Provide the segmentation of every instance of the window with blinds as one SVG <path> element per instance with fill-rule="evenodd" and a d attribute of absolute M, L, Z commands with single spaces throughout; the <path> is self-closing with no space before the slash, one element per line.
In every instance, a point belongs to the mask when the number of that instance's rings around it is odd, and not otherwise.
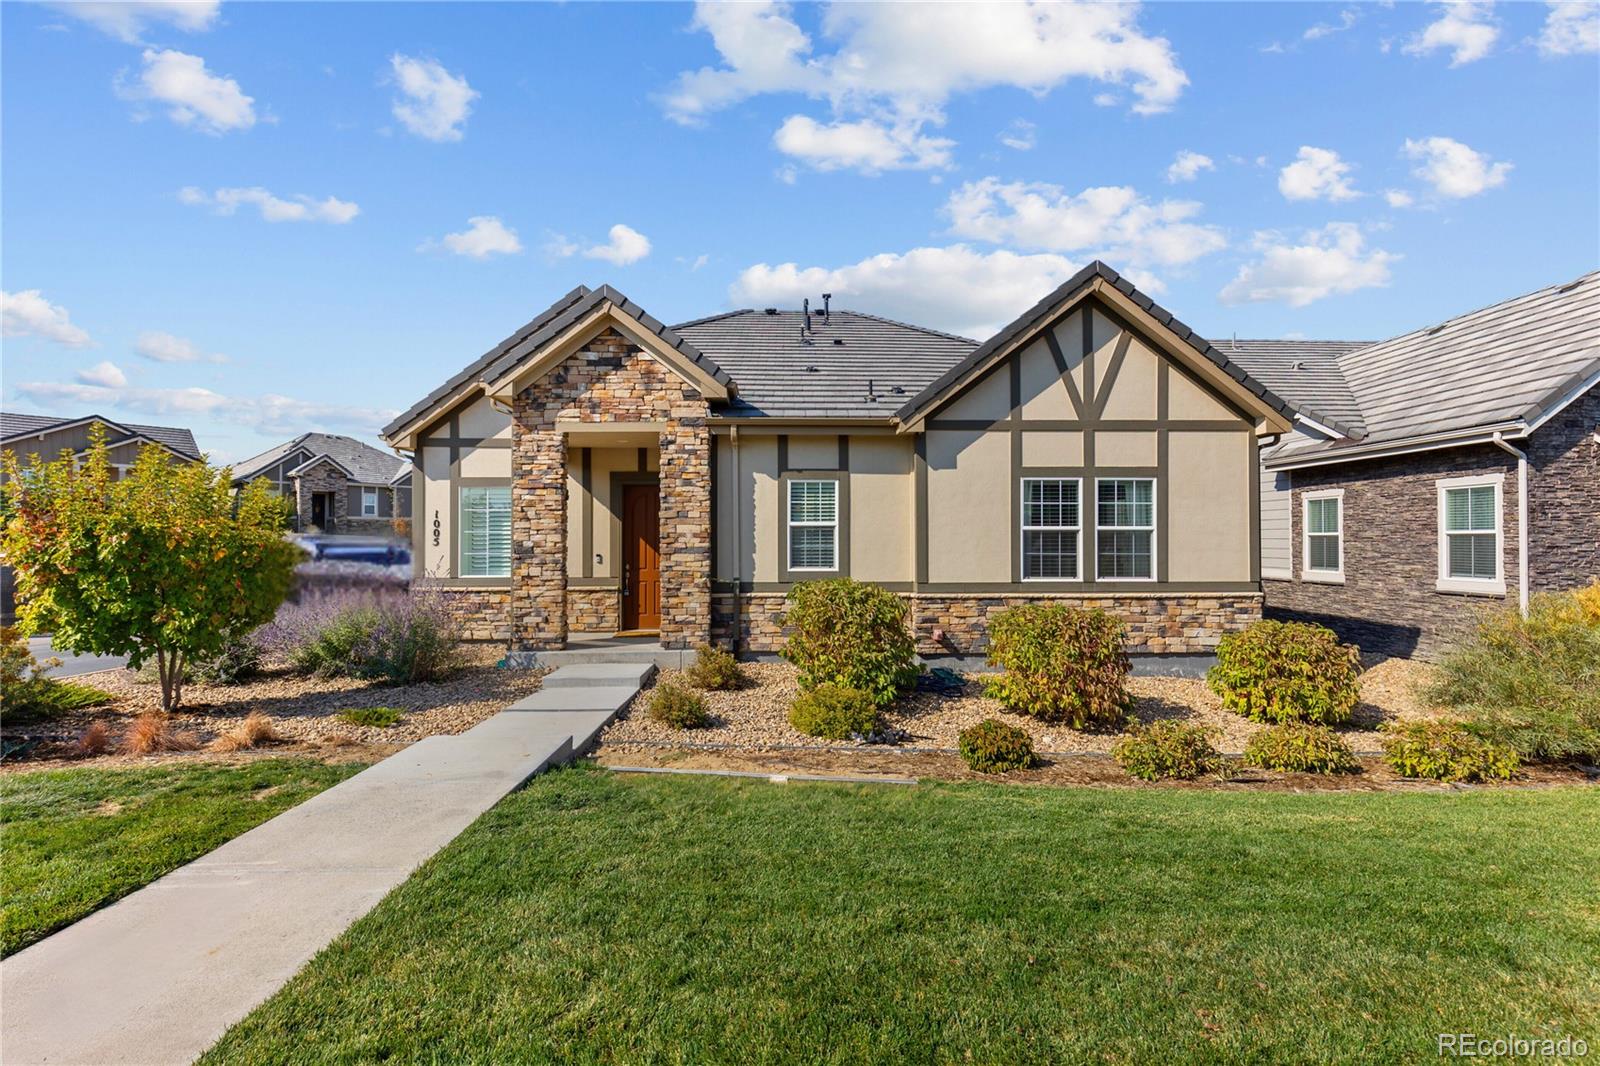
<path fill-rule="evenodd" d="M 1306 497 L 1304 517 L 1305 527 L 1305 566 L 1307 570 L 1327 574 L 1336 574 L 1342 571 L 1342 536 L 1342 499 L 1331 495 L 1320 497 Z"/>
<path fill-rule="evenodd" d="M 1491 581 L 1497 579 L 1499 553 L 1496 487 L 1491 484 L 1445 489 L 1443 493 L 1445 552 L 1445 572 L 1448 577 Z"/>
<path fill-rule="evenodd" d="M 379 512 L 378 495 L 378 490 L 374 488 L 364 488 L 361 490 L 362 512 L 363 517 L 370 517 L 377 516 Z"/>
<path fill-rule="evenodd" d="M 790 570 L 832 571 L 837 569 L 838 509 L 837 503 L 838 482 L 834 480 L 790 480 L 788 484 L 788 566 Z"/>
<path fill-rule="evenodd" d="M 512 527 L 511 490 L 507 487 L 461 487 L 460 492 L 460 577 L 505 577 L 510 575 Z"/>
<path fill-rule="evenodd" d="M 1100 579 L 1152 579 L 1154 575 L 1154 479 L 1118 478 L 1097 481 L 1096 540 L 1097 574 Z"/>
<path fill-rule="evenodd" d="M 1023 580 L 1077 580 L 1079 576 L 1078 556 L 1080 529 L 1080 483 L 1077 479 L 1055 478 L 1023 478 L 1021 487 L 1022 575 Z"/>

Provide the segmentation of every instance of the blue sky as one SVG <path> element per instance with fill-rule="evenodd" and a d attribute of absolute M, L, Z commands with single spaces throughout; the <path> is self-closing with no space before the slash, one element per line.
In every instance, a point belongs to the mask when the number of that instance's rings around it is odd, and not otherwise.
<path fill-rule="evenodd" d="M 1209 335 L 1381 338 L 1594 269 L 1600 262 L 1600 14 L 1595 4 L 1178 4 L 1081 7 L 286 3 L 1 4 L 0 278 L 5 295 L 3 399 L 9 409 L 187 425 L 218 459 L 238 460 L 305 429 L 365 436 L 575 284 L 610 282 L 669 323 L 738 306 L 797 305 L 805 295 L 976 336 L 1003 323 L 1097 255 L 1132 277 L 1186 322 Z"/>

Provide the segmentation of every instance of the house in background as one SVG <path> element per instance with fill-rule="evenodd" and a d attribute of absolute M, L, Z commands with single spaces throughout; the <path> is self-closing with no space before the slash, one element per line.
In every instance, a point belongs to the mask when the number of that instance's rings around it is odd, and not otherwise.
<path fill-rule="evenodd" d="M 411 470 L 406 461 L 351 437 L 313 432 L 304 434 L 233 466 L 232 481 L 236 488 L 264 479 L 275 493 L 291 501 L 298 530 L 307 531 L 393 535 L 396 519 L 410 518 Z"/>
<path fill-rule="evenodd" d="M 882 584 L 907 599 L 917 643 L 925 653 L 981 652 L 992 613 L 1017 603 L 1043 600 L 1107 608 L 1127 621 L 1133 651 L 1196 653 L 1261 615 L 1258 441 L 1292 432 L 1296 410 L 1110 269 L 1095 262 L 983 343 L 858 312 L 833 309 L 826 294 L 815 308 L 741 310 L 667 327 L 611 287 L 576 288 L 386 426 L 384 440 L 414 457 L 414 557 L 473 637 L 504 641 L 521 652 L 562 647 L 570 633 L 655 632 L 668 648 L 716 641 L 759 652 L 777 649 L 786 593 L 796 582 L 845 575 Z"/>
<path fill-rule="evenodd" d="M 192 432 L 187 428 L 143 425 L 114 420 L 98 415 L 66 417 L 0 411 L 0 452 L 14 453 L 24 464 L 34 455 L 46 461 L 56 459 L 65 451 L 79 457 L 89 448 L 92 429 L 97 424 L 105 430 L 114 476 L 121 477 L 137 459 L 142 448 L 153 446 L 169 454 L 173 462 L 200 462 L 202 457 Z M 0 622 L 10 625 L 14 614 L 13 574 L 10 567 L 0 566 Z"/>
<path fill-rule="evenodd" d="M 1487 605 L 1523 604 L 1531 593 L 1570 588 L 1600 577 L 1600 276 L 1597 272 L 1379 343 L 1240 342 L 1227 354 L 1295 408 L 1295 429 L 1262 452 L 1262 568 L 1268 613 L 1322 622 L 1368 651 L 1433 656 Z"/>

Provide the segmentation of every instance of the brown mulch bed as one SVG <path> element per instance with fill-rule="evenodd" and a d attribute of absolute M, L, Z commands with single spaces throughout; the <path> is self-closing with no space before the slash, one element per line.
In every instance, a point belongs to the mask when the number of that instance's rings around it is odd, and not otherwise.
<path fill-rule="evenodd" d="M 787 663 L 744 663 L 749 684 L 738 691 L 705 693 L 713 721 L 709 727 L 690 731 L 676 730 L 652 721 L 644 711 L 649 690 L 634 699 L 622 716 L 601 735 L 605 748 L 710 745 L 757 751 L 794 747 L 825 748 L 830 743 L 799 733 L 788 724 L 787 711 L 798 691 L 796 668 Z M 1005 712 L 999 703 L 983 695 L 981 681 L 969 674 L 963 692 L 955 697 L 916 692 L 897 700 L 883 715 L 888 724 L 907 733 L 906 747 L 954 750 L 959 732 L 985 718 L 998 717 L 1027 731 L 1040 753 L 1108 753 L 1119 735 L 1117 730 L 1084 732 Z M 1132 713 L 1146 722 L 1164 718 L 1180 719 L 1216 730 L 1214 742 L 1223 752 L 1240 753 L 1251 734 L 1263 727 L 1227 710 L 1202 679 L 1133 676 L 1127 684 L 1136 701 Z M 1387 720 L 1429 717 L 1439 713 L 1416 694 L 1433 668 L 1420 662 L 1388 658 L 1362 674 L 1362 700 L 1352 720 L 1338 731 L 1357 752 L 1379 751 L 1378 725 Z M 683 680 L 677 671 L 663 671 L 656 681 Z"/>
<path fill-rule="evenodd" d="M 185 686 L 183 706 L 171 718 L 173 729 L 191 734 L 203 747 L 199 752 L 159 756 L 106 755 L 88 759 L 73 757 L 71 746 L 93 723 L 105 723 L 114 738 L 122 735 L 137 715 L 160 708 L 160 685 L 139 681 L 131 670 L 105 671 L 71 679 L 111 692 L 117 698 L 111 705 L 66 713 L 55 718 L 0 728 L 7 742 L 32 737 L 43 741 L 24 759 L 6 759 L 0 769 L 39 768 L 44 762 L 110 764 L 225 756 L 202 749 L 254 711 L 266 715 L 284 741 L 261 748 L 263 754 L 334 753 L 337 760 L 380 758 L 429 735 L 461 733 L 538 689 L 544 671 L 497 669 L 498 650 L 469 647 L 462 667 L 442 682 L 396 686 L 345 678 L 320 678 L 294 674 L 280 665 L 271 665 L 263 675 L 237 685 L 221 686 L 191 682 Z M 403 719 L 389 727 L 353 725 L 337 716 L 346 709 L 389 707 L 405 711 Z"/>

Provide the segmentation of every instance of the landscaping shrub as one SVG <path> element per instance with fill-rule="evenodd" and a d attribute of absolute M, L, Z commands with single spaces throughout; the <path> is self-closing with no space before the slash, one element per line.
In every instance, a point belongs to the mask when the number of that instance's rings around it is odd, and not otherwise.
<path fill-rule="evenodd" d="M 1229 708 L 1253 720 L 1271 723 L 1299 721 L 1333 724 L 1347 721 L 1359 699 L 1360 654 L 1355 646 L 1341 644 L 1332 631 L 1319 625 L 1263 619 L 1252 623 L 1245 630 L 1223 636 L 1217 651 L 1218 662 L 1207 674 L 1207 682 Z"/>
<path fill-rule="evenodd" d="M 1515 774 L 1520 764 L 1516 751 L 1508 746 L 1488 742 L 1470 733 L 1458 721 L 1426 720 L 1403 723 L 1385 723 L 1381 742 L 1387 761 L 1401 776 L 1449 781 L 1507 780 Z"/>
<path fill-rule="evenodd" d="M 986 693 L 1009 709 L 1047 721 L 1064 723 L 1075 729 L 1121 722 L 1131 701 L 1124 685 L 1132 665 L 1124 646 L 1126 633 L 1121 622 L 1101 610 L 1084 610 L 1060 604 L 1036 603 L 1015 606 L 997 613 L 990 621 L 988 661 L 1005 672 L 986 681 Z"/>
<path fill-rule="evenodd" d="M 199 740 L 190 732 L 177 730 L 169 717 L 162 712 L 150 711 L 138 716 L 129 728 L 123 740 L 122 749 L 127 754 L 151 754 L 169 752 L 192 751 L 199 747 Z"/>
<path fill-rule="evenodd" d="M 73 754 L 83 757 L 94 757 L 109 752 L 114 745 L 109 729 L 104 723 L 97 722 L 91 724 L 79 737 L 73 745 Z"/>
<path fill-rule="evenodd" d="M 261 671 L 263 659 L 261 648 L 250 633 L 236 634 L 229 636 L 221 648 L 215 655 L 195 660 L 188 664 L 190 677 L 204 682 L 219 685 L 230 685 L 237 684 L 257 676 Z"/>
<path fill-rule="evenodd" d="M 962 731 L 958 738 L 958 750 L 967 765 L 975 771 L 983 773 L 1002 773 L 1015 769 L 1025 769 L 1033 765 L 1034 755 L 1031 739 L 1026 731 L 990 717 Z"/>
<path fill-rule="evenodd" d="M 744 682 L 744 675 L 734 655 L 729 651 L 710 645 L 703 645 L 698 649 L 695 663 L 687 671 L 688 680 L 696 687 L 708 690 L 730 690 L 738 688 Z"/>
<path fill-rule="evenodd" d="M 1471 732 L 1493 743 L 1508 745 L 1527 759 L 1578 757 L 1600 759 L 1600 581 L 1581 590 L 1532 596 L 1526 618 L 1514 607 L 1487 612 L 1467 639 L 1444 656 L 1428 697 L 1457 711 Z"/>
<path fill-rule="evenodd" d="M 796 584 L 788 594 L 789 606 L 783 623 L 793 630 L 780 654 L 798 667 L 800 687 L 808 690 L 824 684 L 842 685 L 866 694 L 876 706 L 885 706 L 916 678 L 915 645 L 907 623 L 908 606 L 900 597 L 877 585 L 845 578 Z"/>
<path fill-rule="evenodd" d="M 234 728 L 216 738 L 211 745 L 212 749 L 221 752 L 229 752 L 253 749 L 264 744 L 279 741 L 283 739 L 277 732 L 270 718 L 260 712 L 252 712 Z"/>
<path fill-rule="evenodd" d="M 284 609 L 260 639 L 286 656 L 295 669 L 320 676 L 349 676 L 401 685 L 437 680 L 447 675 L 459 663 L 459 644 L 453 634 L 454 626 L 440 601 L 425 593 L 379 595 L 346 592 L 316 598 Z"/>
<path fill-rule="evenodd" d="M 1303 772 L 1329 774 L 1357 772 L 1361 767 L 1349 745 L 1340 737 L 1325 726 L 1297 723 L 1286 723 L 1258 730 L 1247 742 L 1242 761 L 1247 765 L 1283 772 Z"/>
<path fill-rule="evenodd" d="M 794 729 L 811 736 L 835 740 L 870 737 L 877 728 L 878 706 L 869 694 L 843 685 L 824 683 L 799 695 L 791 706 L 789 720 Z"/>
<path fill-rule="evenodd" d="M 673 682 L 663 682 L 653 689 L 648 707 L 649 716 L 654 720 L 675 729 L 694 729 L 703 727 L 709 723 L 709 712 L 703 697 Z"/>
<path fill-rule="evenodd" d="M 1133 776 L 1149 781 L 1164 779 L 1192 779 L 1221 770 L 1224 764 L 1221 756 L 1211 743 L 1210 731 L 1202 727 L 1171 720 L 1160 720 L 1146 725 L 1130 718 L 1125 732 L 1112 749 L 1113 757 L 1122 768 Z"/>
<path fill-rule="evenodd" d="M 404 717 L 404 712 L 400 709 L 388 707 L 371 707 L 367 708 L 351 708 L 338 712 L 338 718 L 353 725 L 385 728 L 395 725 Z"/>
<path fill-rule="evenodd" d="M 109 703 L 115 698 L 112 694 L 87 684 L 50 678 L 45 671 L 60 664 L 60 659 L 36 660 L 29 649 L 25 639 L 15 627 L 0 627 L 0 711 L 9 724 L 49 718 L 65 712 Z"/>

